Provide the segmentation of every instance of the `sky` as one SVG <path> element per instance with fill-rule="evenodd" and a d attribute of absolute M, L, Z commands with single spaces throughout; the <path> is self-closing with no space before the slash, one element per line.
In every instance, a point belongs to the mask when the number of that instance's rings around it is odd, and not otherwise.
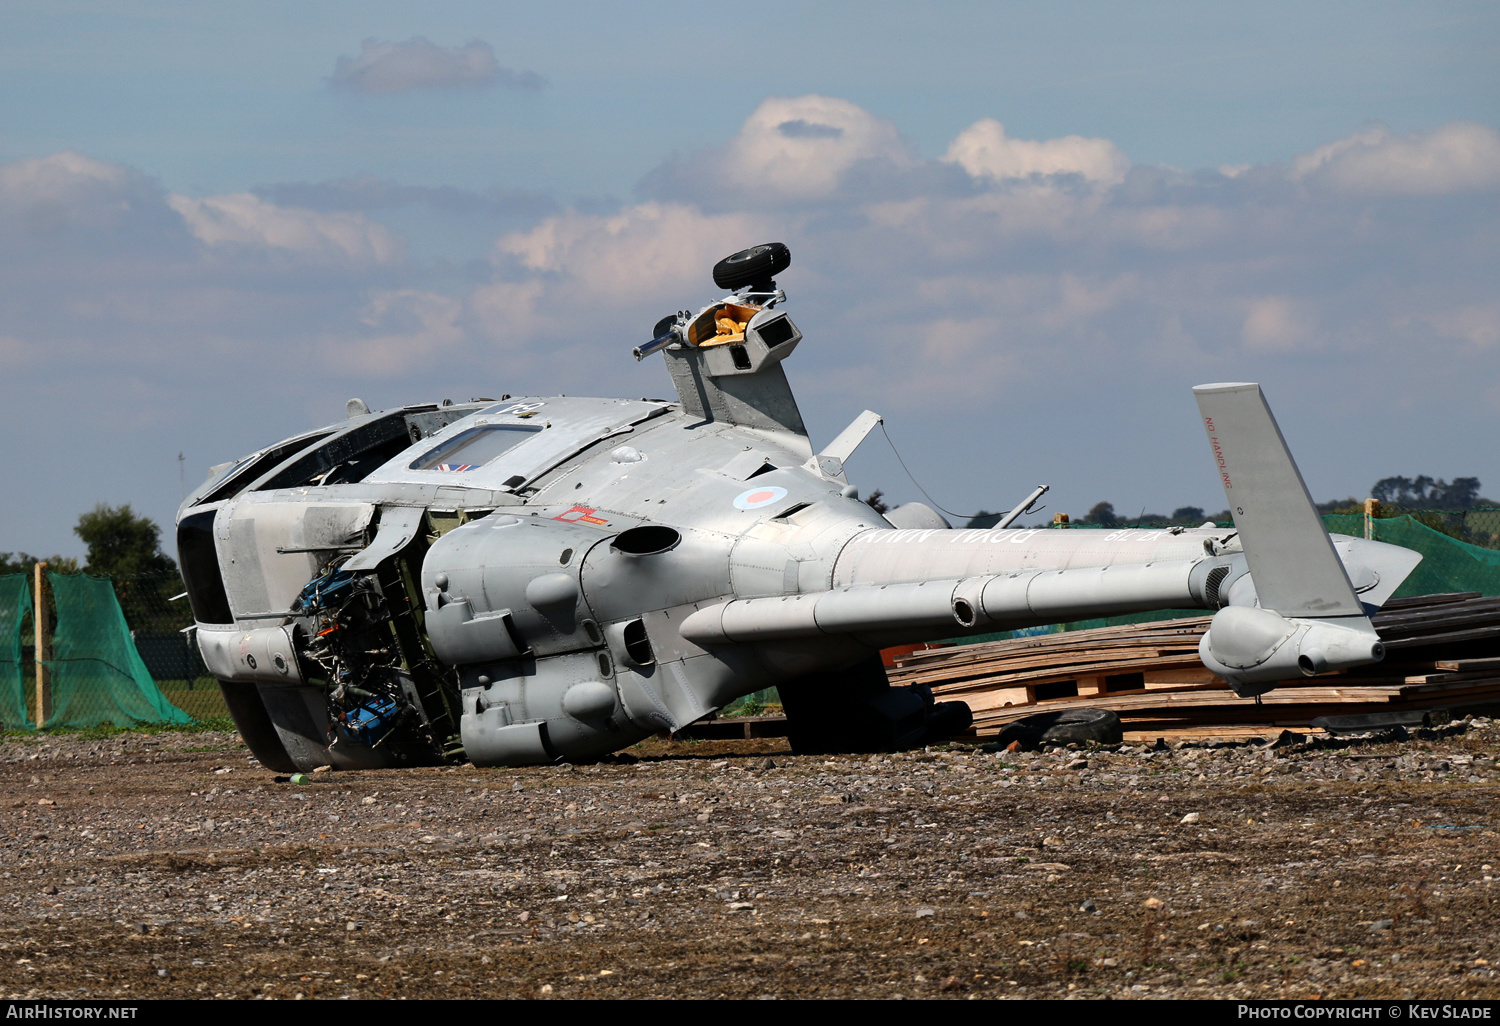
<path fill-rule="evenodd" d="M 8 0 L 0 10 L 0 395 L 12 441 L 0 450 L 0 550 L 82 555 L 71 525 L 95 504 L 128 504 L 169 530 L 181 498 L 215 465 L 341 417 L 349 396 L 379 407 L 501 393 L 671 396 L 665 368 L 629 355 L 661 315 L 713 301 L 712 263 L 750 244 L 785 241 L 794 263 L 779 279 L 805 340 L 785 366 L 817 447 L 866 408 L 876 410 L 923 490 L 953 513 L 1005 509 L 1044 482 L 1048 511 L 1081 515 L 1102 500 L 1123 514 L 1224 507 L 1190 393 L 1194 383 L 1260 381 L 1316 500 L 1365 495 L 1382 476 L 1478 477 L 1492 496 L 1500 485 L 1500 8 L 1490 3 L 759 3 L 753 8 L 699 3 L 124 3 Z M 851 480 L 904 502 L 922 497 L 877 431 L 850 461 Z"/>

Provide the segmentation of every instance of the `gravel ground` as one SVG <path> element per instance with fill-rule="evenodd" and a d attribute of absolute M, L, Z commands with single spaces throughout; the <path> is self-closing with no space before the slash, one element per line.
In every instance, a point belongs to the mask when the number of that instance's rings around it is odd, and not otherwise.
<path fill-rule="evenodd" d="M 887 756 L 793 757 L 781 741 L 646 743 L 608 764 L 506 770 L 456 768 L 319 774 L 300 787 L 261 768 L 231 734 L 176 733 L 0 739 L 0 993 L 12 998 L 295 997 L 676 997 L 1497 998 L 1495 844 L 1500 727 L 1479 719 L 1408 737 L 1281 747 L 1186 744 L 1007 754 L 960 746 Z"/>

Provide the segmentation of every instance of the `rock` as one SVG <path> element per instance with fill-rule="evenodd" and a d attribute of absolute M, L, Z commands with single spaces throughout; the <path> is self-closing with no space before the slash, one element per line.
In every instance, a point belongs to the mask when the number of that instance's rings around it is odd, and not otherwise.
<path fill-rule="evenodd" d="M 935 910 L 931 908 L 921 908 L 916 911 L 915 916 L 917 918 L 929 918 L 935 916 Z"/>
<path fill-rule="evenodd" d="M 1084 900 L 1079 907 L 1079 911 L 1084 913 L 1097 914 L 1098 912 L 1096 904 L 1093 899 L 1089 898 Z"/>
<path fill-rule="evenodd" d="M 1153 897 L 1147 899 L 1143 904 L 1148 910 L 1157 911 L 1162 909 L 1165 903 L 1157 898 Z"/>
<path fill-rule="evenodd" d="M 1200 814 L 1196 812 L 1190 812 L 1182 817 L 1179 824 L 1197 824 L 1200 820 Z"/>
<path fill-rule="evenodd" d="M 1391 919 L 1382 919 L 1373 923 L 1370 928 L 1371 932 L 1376 932 L 1390 930 L 1393 926 L 1395 922 Z"/>

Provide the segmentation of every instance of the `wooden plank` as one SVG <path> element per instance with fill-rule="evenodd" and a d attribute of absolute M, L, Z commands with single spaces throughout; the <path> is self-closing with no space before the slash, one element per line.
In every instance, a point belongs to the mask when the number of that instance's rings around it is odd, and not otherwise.
<path fill-rule="evenodd" d="M 940 683 L 950 686 L 964 684 L 975 687 L 1006 686 L 1013 682 L 1042 683 L 1076 678 L 1081 675 L 1109 674 L 1141 669 L 1143 663 L 1130 661 L 1118 661 L 1099 663 L 1083 663 L 1046 669 L 1042 671 L 1018 670 L 994 674 L 971 673 L 966 667 L 961 679 L 955 680 L 955 675 L 930 672 L 917 674 L 891 673 L 891 683 L 909 684 L 924 683 L 936 686 Z M 1162 656 L 1149 662 L 1151 666 L 1161 668 L 1202 666 L 1198 656 L 1195 652 L 1189 655 Z"/>
<path fill-rule="evenodd" d="M 1449 633 L 1429 635 L 1421 635 L 1405 638 L 1397 638 L 1389 640 L 1382 639 L 1387 650 L 1462 642 L 1500 637 L 1500 625 Z"/>
<path fill-rule="evenodd" d="M 1434 667 L 1439 670 L 1462 672 L 1484 670 L 1500 670 L 1500 657 L 1492 657 L 1490 658 L 1481 658 L 1438 661 Z"/>
<path fill-rule="evenodd" d="M 1480 592 L 1457 592 L 1455 593 L 1439 593 L 1390 599 L 1382 606 L 1382 611 L 1389 610 L 1400 610 L 1424 606 L 1446 604 L 1471 600 L 1482 597 Z"/>

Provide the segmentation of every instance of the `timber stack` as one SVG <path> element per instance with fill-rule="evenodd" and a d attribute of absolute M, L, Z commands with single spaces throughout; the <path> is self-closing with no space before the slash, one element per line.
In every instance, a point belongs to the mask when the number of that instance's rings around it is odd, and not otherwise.
<path fill-rule="evenodd" d="M 1075 707 L 1108 708 L 1120 715 L 1127 738 L 1170 736 L 1232 736 L 1263 732 L 1265 727 L 1306 730 L 1315 718 L 1436 709 L 1454 714 L 1500 708 L 1500 600 L 1476 593 L 1452 593 L 1391 600 L 1371 618 L 1388 651 L 1383 664 L 1286 681 L 1260 699 L 1240 698 L 1198 661 L 1198 643 L 1211 621 L 1208 616 L 918 650 L 898 656 L 889 672 L 892 685 L 928 685 L 939 701 L 962 700 L 974 714 L 973 734 L 981 738 L 998 734 L 1009 722 L 1036 713 Z"/>

